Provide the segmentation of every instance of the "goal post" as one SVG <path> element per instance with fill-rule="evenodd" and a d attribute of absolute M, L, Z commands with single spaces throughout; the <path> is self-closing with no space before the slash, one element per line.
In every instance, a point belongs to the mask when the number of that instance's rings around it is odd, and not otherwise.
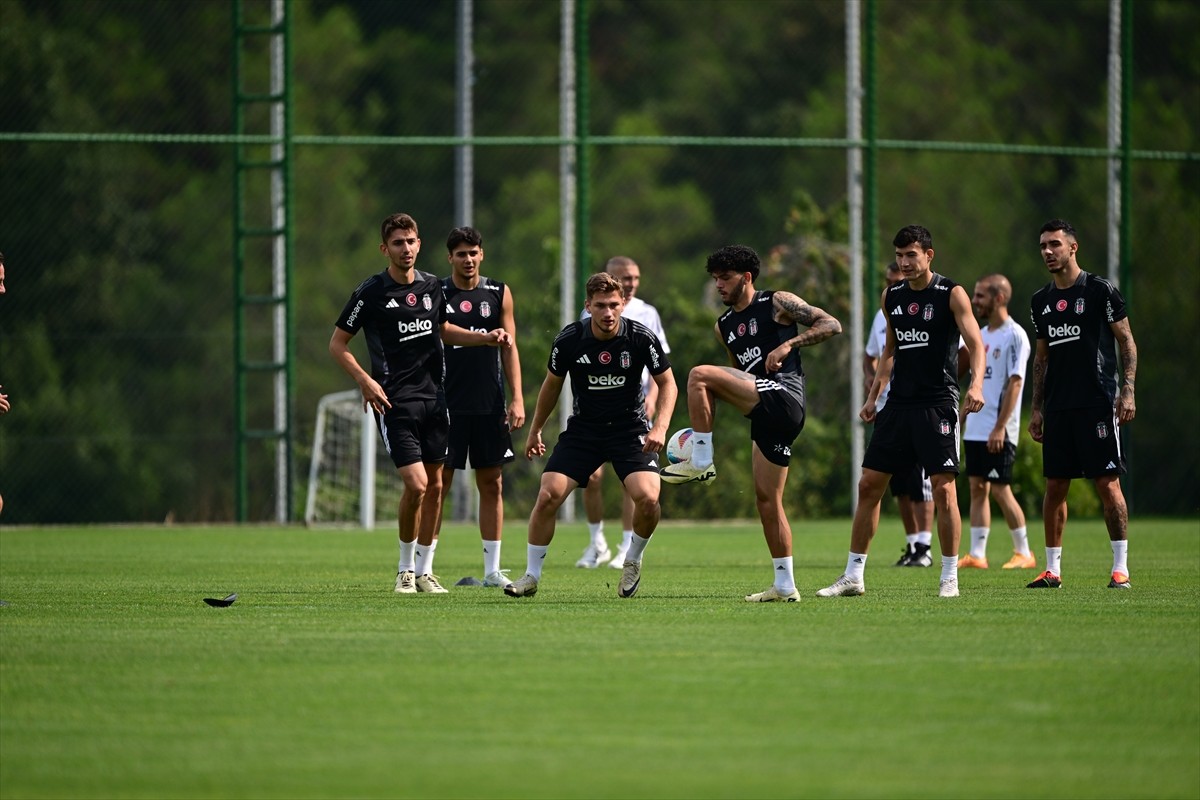
<path fill-rule="evenodd" d="M 376 517 L 377 433 L 372 412 L 362 410 L 362 394 L 357 389 L 324 395 L 318 402 L 312 447 L 304 520 L 306 525 L 349 525 L 356 520 L 362 528 L 369 530 L 374 529 Z"/>
<path fill-rule="evenodd" d="M 387 525 L 393 524 L 402 489 L 390 457 L 379 445 L 379 433 L 373 412 L 363 412 L 361 392 L 355 389 L 324 395 L 318 402 L 313 437 L 303 522 L 309 526 L 358 526 L 371 531 L 382 519 L 376 514 L 381 508 Z M 446 519 L 477 520 L 478 499 L 474 471 L 469 465 L 466 469 L 457 471 L 450 495 Z"/>

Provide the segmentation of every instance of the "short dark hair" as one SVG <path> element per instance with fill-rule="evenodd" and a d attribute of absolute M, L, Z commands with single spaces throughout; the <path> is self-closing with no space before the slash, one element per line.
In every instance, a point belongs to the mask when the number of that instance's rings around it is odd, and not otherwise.
<path fill-rule="evenodd" d="M 914 243 L 919 244 L 922 250 L 928 250 L 933 249 L 933 242 L 932 235 L 929 230 L 922 226 L 913 224 L 901 228 L 894 238 L 893 243 L 893 247 L 905 247 Z"/>
<path fill-rule="evenodd" d="M 482 247 L 482 235 L 474 228 L 467 226 L 461 226 L 453 229 L 448 236 L 447 241 L 447 246 L 448 252 L 453 252 L 454 249 L 461 244 L 465 244 L 473 246 Z"/>
<path fill-rule="evenodd" d="M 707 259 L 706 270 L 711 275 L 727 271 L 751 274 L 751 281 L 756 280 L 760 272 L 760 259 L 755 250 L 745 245 L 729 245 L 721 248 L 711 254 Z"/>
<path fill-rule="evenodd" d="M 390 233 L 396 230 L 411 230 L 415 235 L 419 236 L 418 227 L 416 222 L 411 216 L 406 213 L 397 213 L 391 215 L 384 220 L 381 226 L 381 241 L 385 242 L 388 240 Z"/>
<path fill-rule="evenodd" d="M 620 293 L 623 297 L 623 287 L 613 276 L 606 272 L 602 272 L 591 275 L 585 284 L 586 297 L 589 301 L 595 294 L 603 294 L 615 292 Z"/>
<path fill-rule="evenodd" d="M 1045 223 L 1040 229 L 1039 234 L 1049 232 L 1061 231 L 1072 238 L 1076 238 L 1076 231 L 1073 225 L 1066 220 L 1055 218 Z"/>

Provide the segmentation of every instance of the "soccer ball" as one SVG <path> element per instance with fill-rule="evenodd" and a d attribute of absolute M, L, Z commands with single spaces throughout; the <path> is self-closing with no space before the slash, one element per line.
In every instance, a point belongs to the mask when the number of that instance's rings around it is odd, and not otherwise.
<path fill-rule="evenodd" d="M 686 461 L 691 458 L 693 447 L 693 429 L 689 427 L 681 429 L 672 434 L 666 445 L 666 456 L 669 463 L 674 464 Z"/>

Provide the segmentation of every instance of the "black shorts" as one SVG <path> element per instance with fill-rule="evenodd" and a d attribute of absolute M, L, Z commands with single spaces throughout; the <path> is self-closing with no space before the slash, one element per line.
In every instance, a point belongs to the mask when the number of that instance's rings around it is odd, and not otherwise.
<path fill-rule="evenodd" d="M 982 478 L 988 481 L 1003 484 L 1011 484 L 1016 448 L 1012 442 L 1006 441 L 1003 450 L 999 453 L 989 453 L 986 441 L 965 440 L 964 445 L 964 454 L 966 462 L 966 472 L 968 476 Z"/>
<path fill-rule="evenodd" d="M 922 468 L 927 475 L 946 473 L 958 474 L 958 412 L 953 405 L 933 407 L 894 407 L 890 401 L 877 415 L 873 434 L 865 454 L 862 467 L 893 475 L 907 472 L 914 464 Z"/>
<path fill-rule="evenodd" d="M 746 417 L 751 420 L 751 438 L 768 461 L 782 467 L 789 467 L 792 445 L 805 425 L 805 400 L 803 383 L 787 386 L 767 378 L 755 378 L 759 402 Z"/>
<path fill-rule="evenodd" d="M 889 482 L 890 493 L 894 497 L 907 497 L 916 502 L 932 502 L 932 489 L 930 480 L 922 469 L 914 463 L 908 469 L 893 474 Z"/>
<path fill-rule="evenodd" d="M 491 415 L 473 414 L 450 414 L 449 446 L 447 468 L 454 470 L 466 469 L 468 458 L 473 469 L 480 469 L 503 465 L 514 460 L 511 434 L 508 427 L 507 413 L 502 411 Z"/>
<path fill-rule="evenodd" d="M 1114 408 L 1096 408 L 1045 412 L 1043 416 L 1043 475 L 1048 478 L 1092 478 L 1124 474 L 1126 468 Z"/>
<path fill-rule="evenodd" d="M 449 418 L 444 399 L 440 397 L 436 399 L 394 402 L 382 417 L 376 411 L 375 415 L 386 450 L 397 468 L 420 462 L 425 463 L 442 463 L 447 459 L 449 430 Z"/>
<path fill-rule="evenodd" d="M 572 418 L 554 446 L 544 471 L 564 474 L 581 486 L 586 486 L 592 474 L 606 462 L 610 462 L 622 483 L 628 475 L 640 471 L 658 472 L 658 453 L 642 452 L 648 427 L 644 423 L 599 424 L 582 422 L 576 418 Z"/>

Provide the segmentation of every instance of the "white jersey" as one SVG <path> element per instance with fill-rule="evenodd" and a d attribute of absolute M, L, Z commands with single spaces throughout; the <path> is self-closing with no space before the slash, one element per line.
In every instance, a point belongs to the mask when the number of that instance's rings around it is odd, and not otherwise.
<path fill-rule="evenodd" d="M 886 345 L 886 338 L 887 328 L 886 317 L 882 309 L 878 309 L 873 321 L 865 346 L 865 354 L 878 362 Z M 890 382 L 884 386 L 877 400 L 876 407 L 877 412 L 884 407 L 890 388 Z"/>
<path fill-rule="evenodd" d="M 1009 317 L 1001 326 L 993 330 L 986 325 L 981 326 L 981 333 L 985 354 L 986 366 L 983 383 L 984 406 L 980 411 L 967 415 L 963 439 L 970 441 L 986 441 L 996 424 L 1005 388 L 1011 375 L 1019 377 L 1024 381 L 1031 350 L 1028 337 L 1023 327 Z M 1005 427 L 1007 441 L 1014 444 L 1018 441 L 1022 398 L 1018 396 L 1015 408 Z"/>
<path fill-rule="evenodd" d="M 670 349 L 659 313 L 654 306 L 635 296 L 627 301 L 621 316 L 641 323 L 651 330 L 658 338 L 663 352 L 669 354 Z M 652 381 L 648 368 L 642 371 L 642 387 L 645 394 L 649 392 Z M 580 317 L 581 320 L 591 318 L 585 307 Z"/>

